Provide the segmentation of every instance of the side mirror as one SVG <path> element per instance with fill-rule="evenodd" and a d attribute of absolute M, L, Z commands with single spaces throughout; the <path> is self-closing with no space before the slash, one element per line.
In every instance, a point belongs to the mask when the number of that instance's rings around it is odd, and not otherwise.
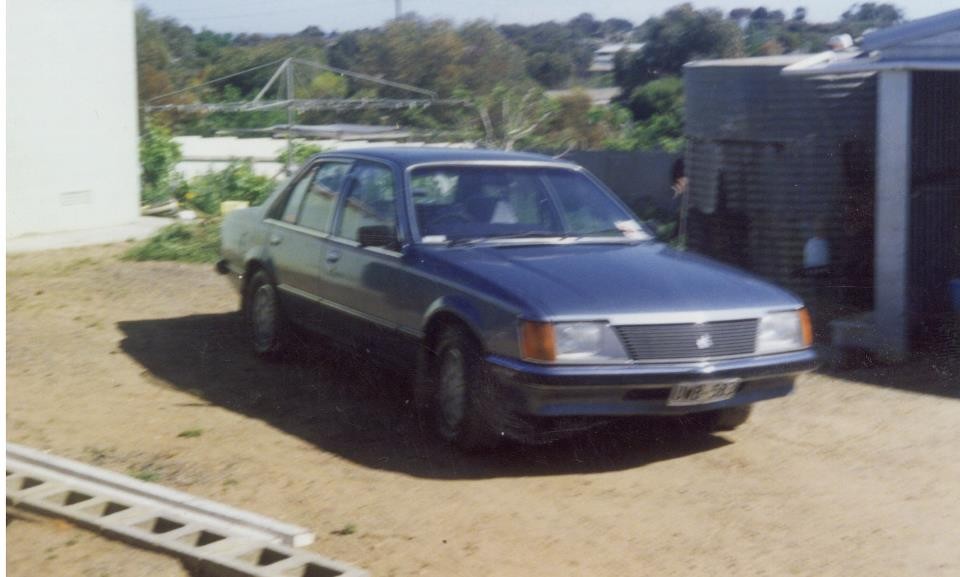
<path fill-rule="evenodd" d="M 392 227 L 384 225 L 371 225 L 358 228 L 358 240 L 361 246 L 382 247 L 391 247 L 395 245 L 397 240 L 395 229 Z"/>

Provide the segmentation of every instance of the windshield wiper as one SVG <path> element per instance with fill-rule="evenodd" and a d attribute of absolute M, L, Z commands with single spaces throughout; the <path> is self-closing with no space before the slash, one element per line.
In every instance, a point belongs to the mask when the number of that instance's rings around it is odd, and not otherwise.
<path fill-rule="evenodd" d="M 488 239 L 480 237 L 461 237 L 463 238 L 449 239 L 446 244 L 450 247 L 459 246 L 467 246 L 477 244 Z"/>
<path fill-rule="evenodd" d="M 492 236 L 487 238 L 490 240 L 511 239 L 534 238 L 562 238 L 565 236 L 561 233 L 546 231 L 539 231 L 533 230 L 518 233 Z"/>
<path fill-rule="evenodd" d="M 447 242 L 447 246 L 467 246 L 484 242 L 490 242 L 507 239 L 540 238 L 563 238 L 563 234 L 545 231 L 527 231 L 520 233 L 479 237 L 467 237 L 452 239 Z"/>
<path fill-rule="evenodd" d="M 646 241 L 653 240 L 652 236 L 642 229 L 635 230 L 637 236 L 630 236 L 628 233 L 635 231 L 626 231 L 616 227 L 612 227 L 580 233 L 568 233 L 563 238 L 573 238 L 578 239 L 591 238 L 597 238 L 615 240 L 625 240 Z M 617 233 L 617 236 L 607 236 L 611 233 Z"/>
<path fill-rule="evenodd" d="M 626 235 L 624 230 L 614 227 L 580 233 L 544 231 L 534 230 L 510 234 L 481 237 L 467 237 L 449 240 L 446 246 L 467 246 L 487 242 L 494 242 L 504 240 L 546 238 L 565 240 L 576 240 L 590 237 L 613 240 L 648 240 L 652 238 L 643 230 L 636 231 L 644 236 L 640 238 L 632 238 Z M 608 234 L 618 232 L 618 236 L 599 236 Z"/>

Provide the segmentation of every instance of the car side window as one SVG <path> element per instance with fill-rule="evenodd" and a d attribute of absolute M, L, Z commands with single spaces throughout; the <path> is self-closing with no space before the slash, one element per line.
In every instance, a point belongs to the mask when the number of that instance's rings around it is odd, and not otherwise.
<path fill-rule="evenodd" d="M 390 169 L 381 165 L 365 163 L 358 165 L 351 175 L 336 233 L 340 237 L 362 243 L 361 234 L 374 229 L 368 227 L 384 227 L 378 229 L 378 235 L 388 234 L 395 239 L 396 235 L 398 218 L 394 177 Z"/>
<path fill-rule="evenodd" d="M 316 167 L 307 173 L 298 181 L 294 185 L 288 196 L 281 216 L 281 220 L 288 223 L 295 224 L 306 192 L 315 177 L 316 171 Z"/>
<path fill-rule="evenodd" d="M 309 185 L 306 189 L 302 207 L 296 224 L 322 232 L 327 232 L 332 214 L 335 208 L 337 197 L 344 178 L 350 167 L 350 163 L 338 162 L 330 162 L 319 165 L 309 180 Z"/>

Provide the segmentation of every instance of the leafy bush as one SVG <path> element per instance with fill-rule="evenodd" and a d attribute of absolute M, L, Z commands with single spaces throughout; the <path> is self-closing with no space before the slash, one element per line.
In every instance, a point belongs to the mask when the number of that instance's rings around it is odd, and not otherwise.
<path fill-rule="evenodd" d="M 683 116 L 684 100 L 682 79 L 666 76 L 636 88 L 631 94 L 629 104 L 638 123 L 632 134 L 635 149 L 660 149 L 670 152 L 679 152 L 684 146 L 683 127 Z"/>
<path fill-rule="evenodd" d="M 221 238 L 221 218 L 198 222 L 176 223 L 163 228 L 154 236 L 135 245 L 123 255 L 124 260 L 143 261 L 154 260 L 192 262 L 199 263 L 214 262 L 219 258 Z"/>
<path fill-rule="evenodd" d="M 196 177 L 191 180 L 187 191 L 182 199 L 187 206 L 206 214 L 213 215 L 219 214 L 221 202 L 228 200 L 248 201 L 252 206 L 261 203 L 269 196 L 274 187 L 273 181 L 268 177 L 257 175 L 249 161 L 232 161 L 223 171 L 209 173 Z"/>
<path fill-rule="evenodd" d="M 180 146 L 173 140 L 169 129 L 148 119 L 140 138 L 139 151 L 141 166 L 141 198 L 143 203 L 148 204 L 158 203 L 173 197 L 175 188 L 179 185 L 179 180 L 173 171 L 176 164 L 181 158 Z"/>
<path fill-rule="evenodd" d="M 295 167 L 300 166 L 315 154 L 326 151 L 328 149 L 320 145 L 302 142 L 294 142 L 292 149 L 292 155 L 288 155 L 288 149 L 285 148 L 277 158 L 277 163 L 286 164 L 288 156 L 291 156 L 291 164 Z"/>

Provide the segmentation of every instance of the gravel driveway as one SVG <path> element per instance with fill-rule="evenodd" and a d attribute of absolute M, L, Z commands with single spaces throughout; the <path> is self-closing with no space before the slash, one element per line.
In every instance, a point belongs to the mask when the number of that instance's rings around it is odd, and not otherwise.
<path fill-rule="evenodd" d="M 252 358 L 243 339 L 235 294 L 210 266 L 121 262 L 122 245 L 10 256 L 7 261 L 7 439 L 132 475 L 315 529 L 315 551 L 367 568 L 376 576 L 517 576 L 561 575 L 702 576 L 726 575 L 893 576 L 960 575 L 960 365 L 955 358 L 928 356 L 903 366 L 806 376 L 793 396 L 759 405 L 751 421 L 734 433 L 690 438 L 670 423 L 624 423 L 545 447 L 512 447 L 484 456 L 463 456 L 419 430 L 411 414 L 403 377 L 370 368 L 362 358 L 315 343 L 287 364 L 268 364 Z M 86 556 L 50 556 L 49 545 L 23 520 L 7 526 L 8 570 L 21 575 L 44 572 L 81 575 L 124 574 Z"/>

